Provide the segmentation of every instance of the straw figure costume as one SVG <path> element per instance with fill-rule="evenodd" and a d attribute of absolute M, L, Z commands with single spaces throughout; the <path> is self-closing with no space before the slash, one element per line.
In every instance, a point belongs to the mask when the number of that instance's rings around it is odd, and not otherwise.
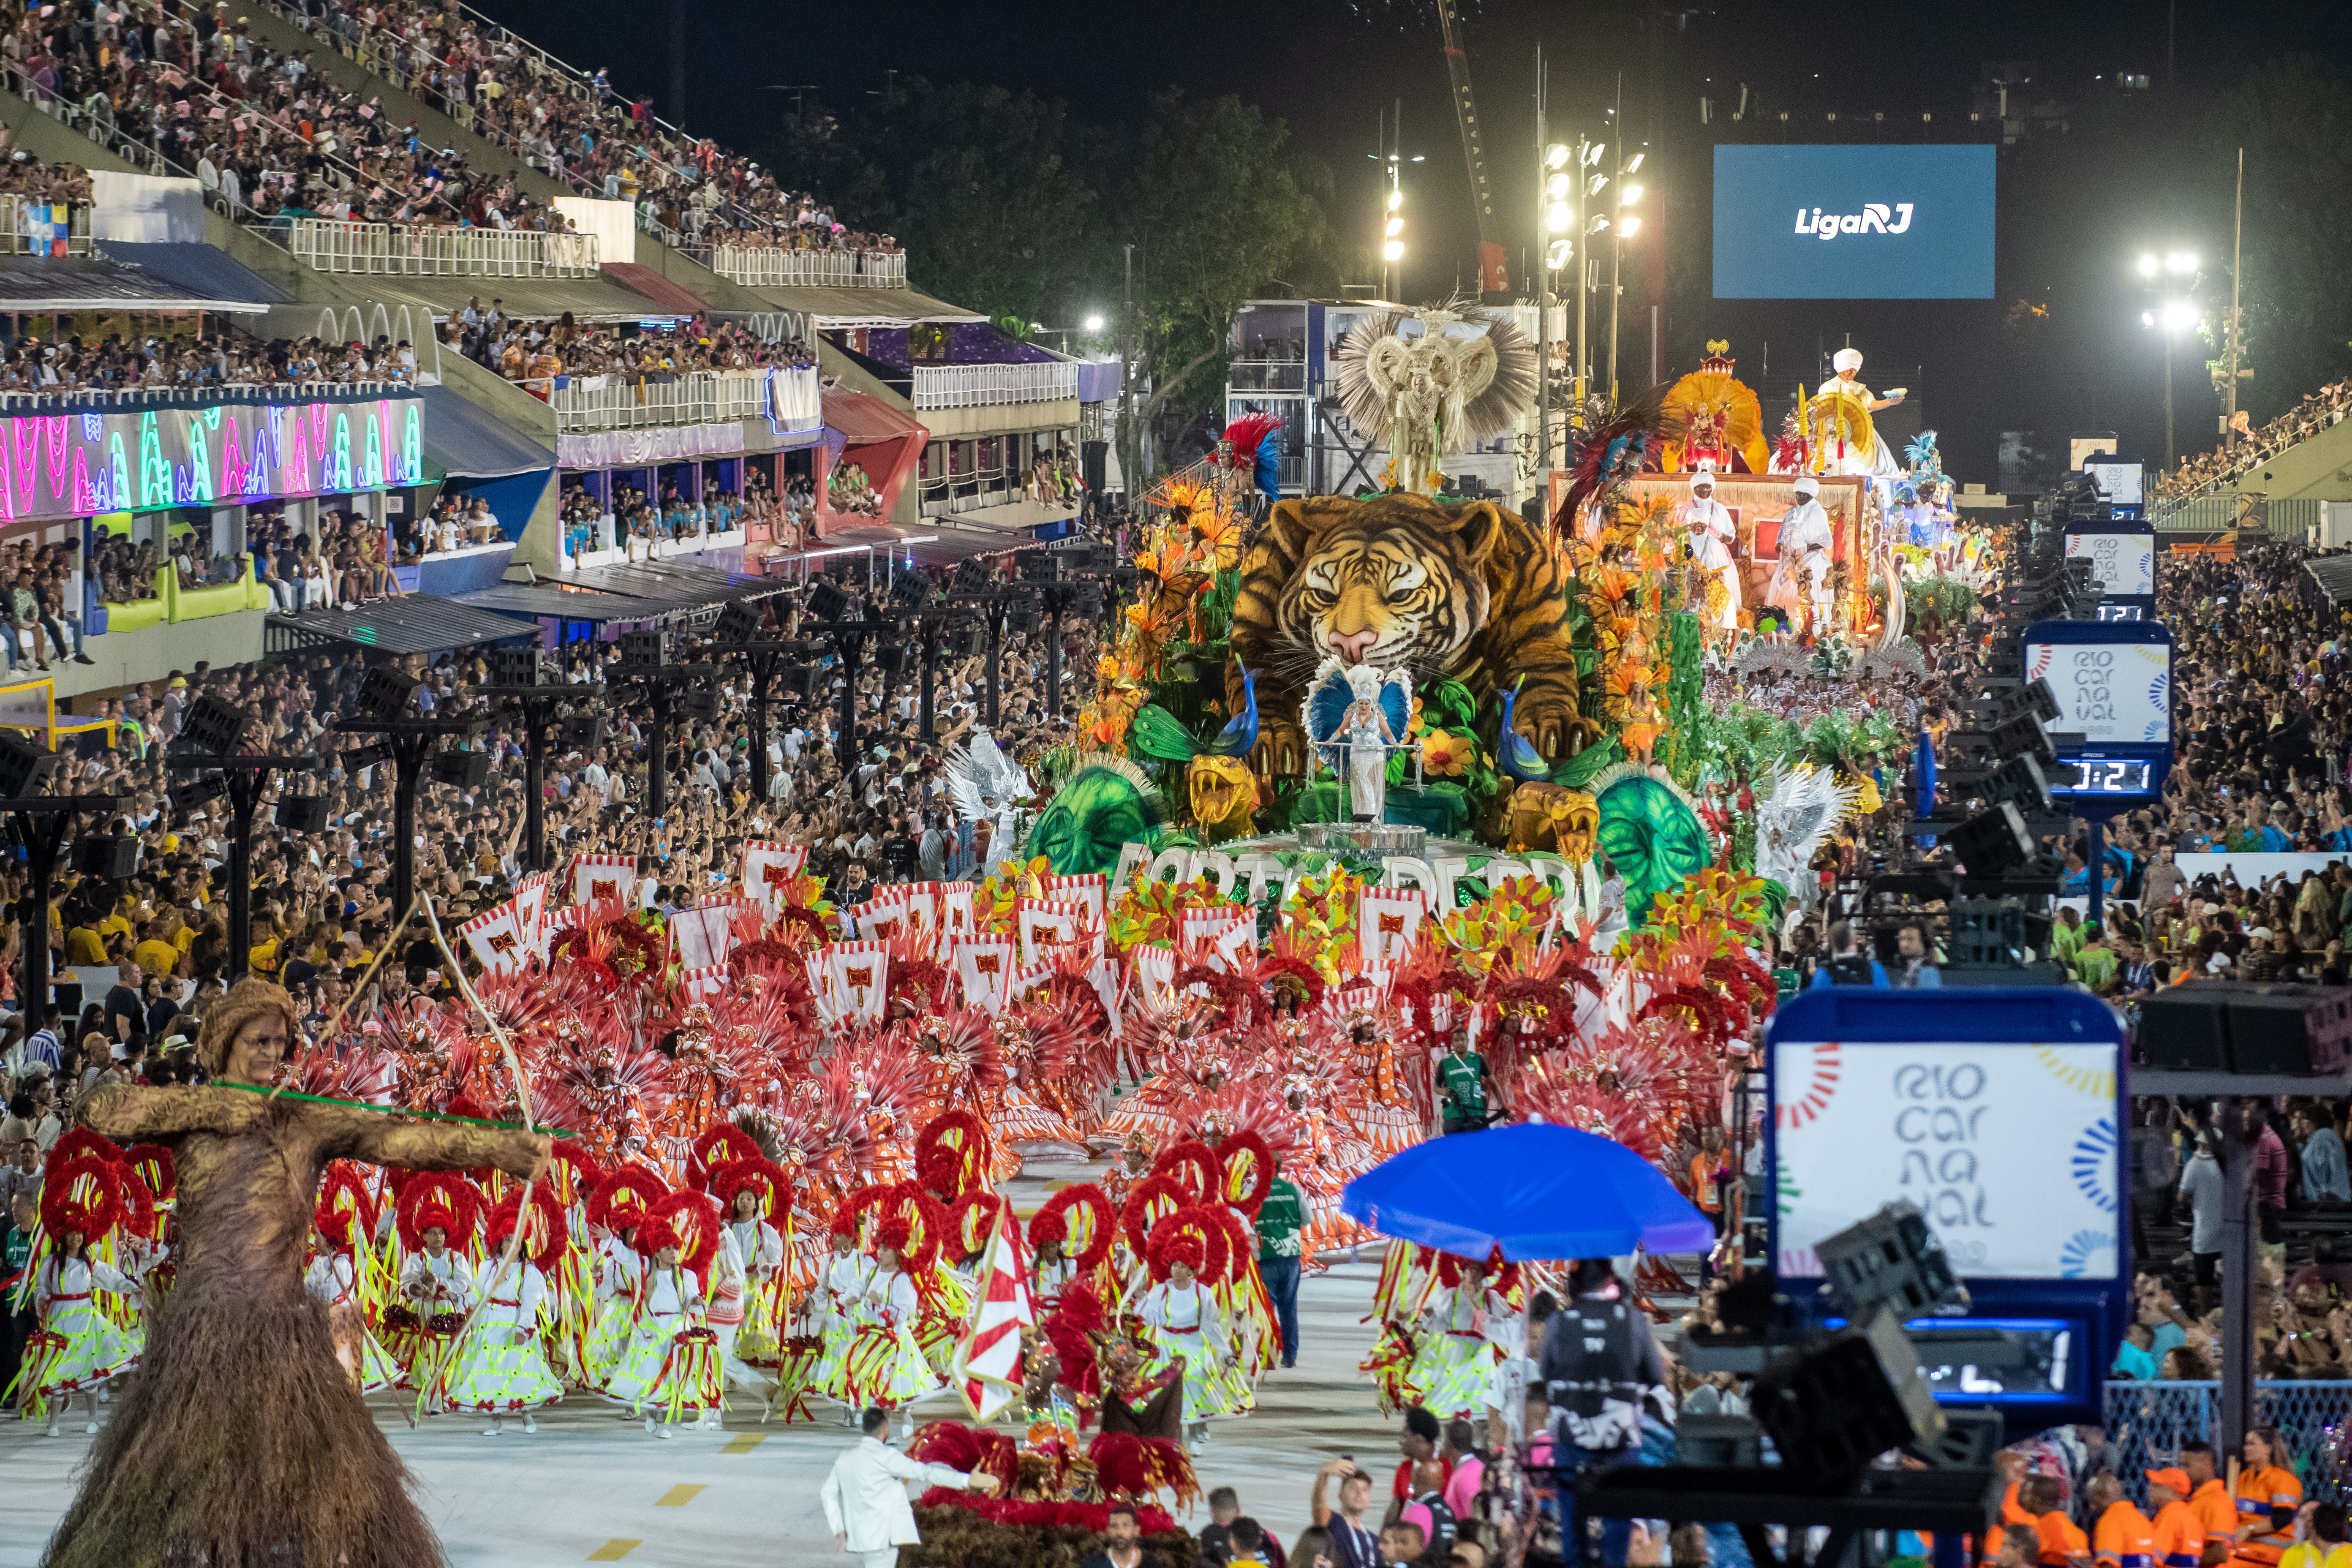
<path fill-rule="evenodd" d="M 110 1084 L 87 1097 L 80 1121 L 110 1139 L 163 1143 L 176 1155 L 178 1244 L 176 1285 L 152 1317 L 140 1373 L 118 1400 L 116 1417 L 96 1442 L 81 1491 L 45 1552 L 44 1568 L 132 1568 L 199 1563 L 226 1565 L 278 1561 L 305 1568 L 439 1568 L 440 1545 L 406 1491 L 407 1475 L 334 1355 L 325 1307 L 303 1288 L 304 1255 L 322 1168 L 336 1157 L 428 1171 L 494 1166 L 528 1180 L 545 1165 L 550 1140 L 519 1131 L 402 1121 L 386 1113 L 253 1092 L 272 1081 L 299 1035 L 287 992 L 262 979 L 240 980 L 205 1019 L 197 1057 L 219 1087 L 154 1089 Z"/>

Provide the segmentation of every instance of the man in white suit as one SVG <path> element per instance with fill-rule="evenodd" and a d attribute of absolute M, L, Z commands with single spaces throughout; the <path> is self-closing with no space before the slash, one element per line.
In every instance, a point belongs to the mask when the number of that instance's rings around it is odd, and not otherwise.
<path fill-rule="evenodd" d="M 904 1482 L 992 1492 L 997 1483 L 992 1476 L 961 1473 L 945 1466 L 914 1461 L 882 1441 L 889 1414 L 882 1408 L 869 1408 L 863 1413 L 861 1441 L 837 1459 L 822 1489 L 823 1505 L 837 1547 L 860 1560 L 863 1568 L 895 1568 L 900 1545 L 919 1544 L 920 1539 Z"/>

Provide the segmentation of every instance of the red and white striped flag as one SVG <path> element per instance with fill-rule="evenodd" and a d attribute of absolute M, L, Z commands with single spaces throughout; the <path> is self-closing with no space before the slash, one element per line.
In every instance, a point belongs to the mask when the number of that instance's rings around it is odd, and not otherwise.
<path fill-rule="evenodd" d="M 974 1421 L 987 1424 L 1021 1395 L 1022 1387 L 1022 1328 L 1036 1321 L 1021 1230 L 1008 1205 L 1001 1204 L 979 1270 L 972 1310 L 955 1353 L 953 1367 L 957 1385 Z"/>

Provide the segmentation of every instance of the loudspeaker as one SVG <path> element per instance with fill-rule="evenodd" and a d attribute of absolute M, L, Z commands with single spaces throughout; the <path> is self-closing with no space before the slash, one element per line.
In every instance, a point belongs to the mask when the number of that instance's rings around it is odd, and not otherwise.
<path fill-rule="evenodd" d="M 721 608 L 713 628 L 713 636 L 719 643 L 740 644 L 758 639 L 764 628 L 764 620 L 761 611 L 753 605 L 741 600 L 730 601 Z"/>
<path fill-rule="evenodd" d="M 811 588 L 806 606 L 808 615 L 816 621 L 830 623 L 846 619 L 854 605 L 849 595 L 829 578 L 820 577 Z"/>
<path fill-rule="evenodd" d="M 691 721 L 708 723 L 717 720 L 719 708 L 719 693 L 709 687 L 691 687 L 685 691 L 679 705 L 681 713 Z"/>
<path fill-rule="evenodd" d="M 126 879 L 136 873 L 139 860 L 139 845 L 136 839 L 123 837 L 90 836 L 78 838 L 73 842 L 71 862 L 76 872 L 100 880 L 117 881 Z"/>
<path fill-rule="evenodd" d="M 31 744 L 13 734 L 0 735 L 0 797 L 21 798 L 42 794 L 60 762 L 57 754 L 43 747 Z"/>
<path fill-rule="evenodd" d="M 1699 1415 L 1683 1413 L 1676 1421 L 1677 1463 L 1695 1465 L 1753 1467 L 1760 1463 L 1761 1429 L 1757 1421 L 1747 1415 Z"/>
<path fill-rule="evenodd" d="M 183 734 L 196 750 L 211 755 L 225 755 L 233 752 L 248 716 L 244 710 L 216 695 L 205 694 L 189 708 L 184 719 Z"/>
<path fill-rule="evenodd" d="M 604 744 L 607 737 L 607 721 L 598 714 L 576 713 L 563 719 L 561 729 L 561 744 L 565 751 L 586 751 Z"/>
<path fill-rule="evenodd" d="M 1946 1428 L 1939 1437 L 1928 1443 L 1912 1445 L 1912 1451 L 1937 1469 L 1990 1469 L 1994 1468 L 1994 1456 L 2005 1443 L 2005 1419 L 1998 1408 L 1956 1408 L 1942 1406 Z"/>
<path fill-rule="evenodd" d="M 2290 984 L 2239 984 L 2227 988 L 2231 1068 L 2237 1072 L 2308 1075 L 2341 1075 L 2345 1070 L 2352 1029 L 2352 996 L 2343 990 Z"/>
<path fill-rule="evenodd" d="M 308 835 L 322 832 L 327 825 L 329 801 L 324 795 L 297 795 L 280 797 L 275 807 L 277 826 L 285 832 Z"/>
<path fill-rule="evenodd" d="M 619 662 L 624 668 L 656 668 L 669 662 L 670 635 L 665 628 L 623 632 L 618 638 Z"/>
<path fill-rule="evenodd" d="M 1817 1244 L 1826 1284 L 1846 1314 L 1858 1320 L 1883 1303 L 1906 1320 L 1954 1302 L 1965 1304 L 1969 1296 L 1953 1273 L 1948 1256 L 1920 1211 L 1908 1202 L 1896 1201 Z"/>
<path fill-rule="evenodd" d="M 436 783 L 461 787 L 479 787 L 487 783 L 489 766 L 489 757 L 487 752 L 455 750 L 444 750 L 435 752 L 432 761 L 432 776 Z"/>
<path fill-rule="evenodd" d="M 406 711 L 415 690 L 422 683 L 421 679 L 388 666 L 378 666 L 369 669 L 362 679 L 360 694 L 360 705 L 368 717 L 387 721 L 400 719 Z"/>
<path fill-rule="evenodd" d="M 983 656 L 987 651 L 989 637 L 987 627 L 977 623 L 965 627 L 961 635 L 961 650 L 962 657 L 972 658 Z"/>
<path fill-rule="evenodd" d="M 875 655 L 875 667 L 883 673 L 892 676 L 902 675 L 907 666 L 909 649 L 898 643 L 887 643 L 877 648 Z"/>
<path fill-rule="evenodd" d="M 539 648 L 529 647 L 500 647 L 489 650 L 488 661 L 490 683 L 499 686 L 533 686 L 542 683 L 542 661 Z"/>
<path fill-rule="evenodd" d="M 1895 1313 L 1881 1309 L 1864 1330 L 1849 1329 L 1825 1337 L 1798 1361 L 1769 1367 L 1755 1384 L 1752 1408 L 1790 1473 L 1826 1482 L 1858 1473 L 1876 1456 L 1891 1448 L 1940 1440 L 1945 1425 Z"/>
<path fill-rule="evenodd" d="M 2036 851 L 2015 805 L 2003 801 L 1966 820 L 1946 836 L 1957 857 L 1971 877 L 1998 877 L 2031 860 Z"/>
<path fill-rule="evenodd" d="M 2231 1071 L 2231 1032 L 2228 993 L 2222 986 L 2203 981 L 2165 988 L 2142 1001 L 2137 1037 L 2144 1064 L 2149 1068 L 2208 1071 Z"/>

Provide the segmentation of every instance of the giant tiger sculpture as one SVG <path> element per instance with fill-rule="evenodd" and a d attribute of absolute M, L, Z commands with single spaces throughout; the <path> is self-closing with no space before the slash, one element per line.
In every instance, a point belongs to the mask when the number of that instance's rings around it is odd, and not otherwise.
<path fill-rule="evenodd" d="M 1238 712 L 1243 701 L 1242 668 L 1255 671 L 1260 729 L 1254 760 L 1260 773 L 1295 775 L 1304 771 L 1307 745 L 1296 716 L 1315 668 L 1327 656 L 1382 669 L 1408 667 L 1415 686 L 1441 675 L 1460 680 L 1483 700 L 1524 677 L 1514 709 L 1515 726 L 1549 757 L 1559 757 L 1601 730 L 1580 713 L 1577 668 L 1566 623 L 1568 574 L 1539 529 L 1486 500 L 1444 505 L 1420 496 L 1394 493 L 1364 500 L 1317 497 L 1277 502 L 1242 563 L 1226 676 L 1228 704 Z"/>

